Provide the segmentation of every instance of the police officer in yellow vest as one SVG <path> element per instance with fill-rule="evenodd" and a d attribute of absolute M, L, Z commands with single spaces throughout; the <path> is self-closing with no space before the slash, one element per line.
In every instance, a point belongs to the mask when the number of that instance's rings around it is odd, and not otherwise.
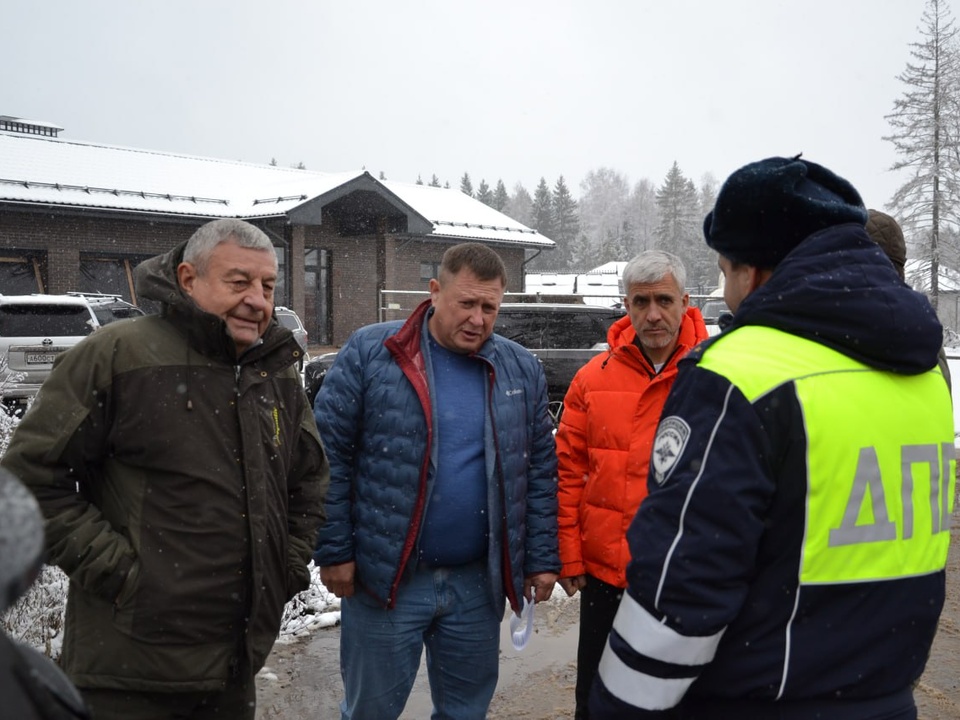
<path fill-rule="evenodd" d="M 907 287 L 863 227 L 868 216 L 855 187 L 828 169 L 798 158 L 769 158 L 740 168 L 726 180 L 703 226 L 707 244 L 718 252 L 733 324 L 684 359 L 656 434 L 649 476 L 650 492 L 627 533 L 633 558 L 624 595 L 592 690 L 592 718 L 903 720 L 917 718 L 911 687 L 923 672 L 944 599 L 944 573 L 955 484 L 954 433 L 949 392 L 936 364 L 943 330 L 926 298 Z"/>

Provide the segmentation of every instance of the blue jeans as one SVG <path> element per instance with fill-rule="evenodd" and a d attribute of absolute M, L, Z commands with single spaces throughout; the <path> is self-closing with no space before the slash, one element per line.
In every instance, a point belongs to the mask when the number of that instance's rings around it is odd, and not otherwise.
<path fill-rule="evenodd" d="M 420 663 L 422 648 L 426 647 L 427 669 L 433 704 L 432 720 L 484 720 L 497 683 L 501 613 L 496 613 L 490 602 L 486 560 L 464 566 L 445 568 L 419 568 L 399 587 L 395 609 L 382 609 L 360 590 L 357 595 L 341 600 L 340 669 L 346 695 L 340 705 L 342 720 L 391 720 L 399 717 L 411 692 Z"/>

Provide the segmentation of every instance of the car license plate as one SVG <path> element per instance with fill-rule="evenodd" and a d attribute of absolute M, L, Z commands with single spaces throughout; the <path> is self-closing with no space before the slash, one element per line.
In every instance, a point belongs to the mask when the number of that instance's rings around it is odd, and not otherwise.
<path fill-rule="evenodd" d="M 27 364 L 49 364 L 53 363 L 57 355 L 56 353 L 25 353 L 25 360 Z"/>

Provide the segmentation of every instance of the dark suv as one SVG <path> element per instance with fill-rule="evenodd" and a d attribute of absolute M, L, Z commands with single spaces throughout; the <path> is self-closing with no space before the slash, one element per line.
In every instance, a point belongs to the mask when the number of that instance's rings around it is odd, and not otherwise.
<path fill-rule="evenodd" d="M 561 403 L 569 385 L 577 371 L 592 357 L 607 348 L 606 340 L 609 327 L 626 313 L 623 309 L 573 303 L 507 303 L 501 305 L 494 332 L 522 345 L 539 358 L 545 370 L 551 404 Z"/>
<path fill-rule="evenodd" d="M 558 422 L 564 396 L 574 375 L 590 358 L 606 349 L 606 338 L 609 327 L 626 313 L 624 309 L 572 303 L 529 303 L 502 303 L 493 332 L 523 345 L 533 353 L 544 367 L 552 416 Z M 336 358 L 336 353 L 327 353 L 316 358 L 304 367 L 305 388 L 312 403 L 326 373 Z"/>

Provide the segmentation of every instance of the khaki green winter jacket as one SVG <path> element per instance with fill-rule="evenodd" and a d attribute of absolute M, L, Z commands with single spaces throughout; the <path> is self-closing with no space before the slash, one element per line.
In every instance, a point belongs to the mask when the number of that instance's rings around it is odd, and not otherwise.
<path fill-rule="evenodd" d="M 33 489 L 45 514 L 49 559 L 70 577 L 62 665 L 77 686 L 154 691 L 218 690 L 232 676 L 247 677 L 261 668 L 278 633 L 284 603 L 309 583 L 308 563 L 321 519 L 329 472 L 311 412 L 294 367 L 300 348 L 288 330 L 273 322 L 260 342 L 238 360 L 222 320 L 199 310 L 177 287 L 173 274 L 183 246 L 138 268 L 138 292 L 163 303 L 163 314 L 117 322 L 100 329 L 59 358 L 33 405 L 21 422 L 1 463 Z"/>

